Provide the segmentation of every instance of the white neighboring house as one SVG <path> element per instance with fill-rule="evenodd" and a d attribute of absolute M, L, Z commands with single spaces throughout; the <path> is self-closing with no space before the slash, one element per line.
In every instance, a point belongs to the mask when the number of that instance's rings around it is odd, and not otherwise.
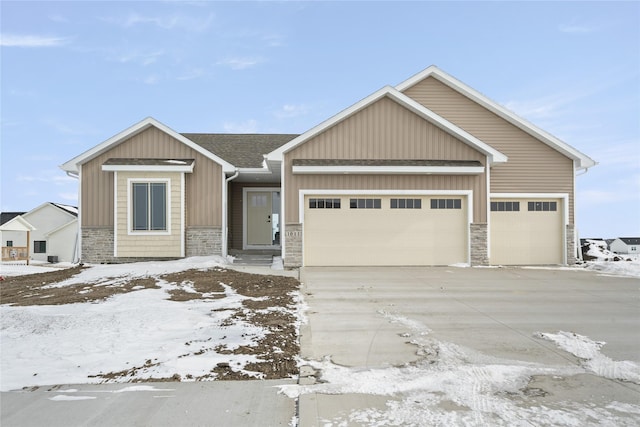
<path fill-rule="evenodd" d="M 36 229 L 30 233 L 29 255 L 31 260 L 47 262 L 52 257 L 57 257 L 57 262 L 75 262 L 76 255 L 78 210 L 76 207 L 57 203 L 46 202 L 21 216 Z M 12 246 L 17 247 L 27 246 L 25 232 L 3 231 L 1 238 L 2 247 Z"/>
<path fill-rule="evenodd" d="M 610 245 L 610 250 L 618 254 L 634 254 L 636 255 L 640 254 L 640 237 L 622 237 L 620 238 L 616 238 Z"/>

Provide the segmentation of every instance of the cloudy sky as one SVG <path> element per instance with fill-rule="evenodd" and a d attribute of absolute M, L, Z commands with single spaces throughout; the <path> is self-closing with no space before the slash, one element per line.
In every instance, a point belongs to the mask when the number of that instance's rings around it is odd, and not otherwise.
<path fill-rule="evenodd" d="M 1 173 L 0 208 L 4 211 L 27 211 L 46 201 L 77 204 L 77 182 L 60 171 L 59 165 L 150 115 L 179 132 L 301 133 L 386 85 L 396 84 L 433 64 L 600 162 L 577 180 L 577 225 L 581 236 L 640 236 L 640 2 L 210 2 L 206 1 L 76 2 L 1 1 L 0 5 Z"/>

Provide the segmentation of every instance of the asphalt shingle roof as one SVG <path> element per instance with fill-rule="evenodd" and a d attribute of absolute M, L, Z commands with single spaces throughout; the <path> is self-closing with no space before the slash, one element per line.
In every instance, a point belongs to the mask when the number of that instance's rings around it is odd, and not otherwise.
<path fill-rule="evenodd" d="M 263 163 L 264 155 L 276 149 L 297 137 L 299 134 L 211 134 L 189 133 L 182 133 L 182 135 L 231 164 L 240 168 L 261 168 Z"/>

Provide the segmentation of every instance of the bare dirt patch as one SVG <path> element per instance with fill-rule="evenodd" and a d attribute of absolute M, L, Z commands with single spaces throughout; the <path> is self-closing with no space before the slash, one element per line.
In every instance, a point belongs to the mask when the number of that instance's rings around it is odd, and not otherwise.
<path fill-rule="evenodd" d="M 232 367 L 231 356 L 229 363 L 221 362 L 211 368 L 210 374 L 197 378 L 182 378 L 176 374 L 164 381 L 196 380 L 231 380 L 263 378 L 268 379 L 288 378 L 298 374 L 296 358 L 299 353 L 298 334 L 296 326 L 296 305 L 295 296 L 300 284 L 296 279 L 288 277 L 250 274 L 222 268 L 202 270 L 189 270 L 181 272 L 135 279 L 119 278 L 104 278 L 98 283 L 85 283 L 62 286 L 55 285 L 82 272 L 83 266 L 59 271 L 10 278 L 0 283 L 0 303 L 16 306 L 64 304 L 97 302 L 116 295 L 151 288 L 159 288 L 158 281 L 173 284 L 172 288 L 167 290 L 168 299 L 177 303 L 198 300 L 217 299 L 226 297 L 224 284 L 239 294 L 250 298 L 243 301 L 240 308 L 221 308 L 233 312 L 226 322 L 245 322 L 263 328 L 267 332 L 263 338 L 254 340 L 252 345 L 229 349 L 212 340 L 206 347 L 189 355 L 197 355 L 209 351 L 230 355 L 245 354 L 256 356 L 261 361 L 246 365 L 243 372 Z M 106 382 L 141 381 L 133 377 L 158 363 L 150 359 L 140 366 L 134 366 L 118 372 L 99 373 L 90 377 L 101 378 Z"/>

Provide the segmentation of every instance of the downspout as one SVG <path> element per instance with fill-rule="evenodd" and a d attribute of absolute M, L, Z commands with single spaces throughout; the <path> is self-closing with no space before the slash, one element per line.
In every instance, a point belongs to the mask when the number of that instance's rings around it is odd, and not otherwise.
<path fill-rule="evenodd" d="M 228 213 L 229 209 L 228 204 L 228 191 L 229 183 L 233 180 L 239 176 L 239 169 L 235 167 L 235 173 L 231 176 L 225 179 L 225 184 L 223 190 L 223 200 L 224 202 L 222 232 L 223 230 L 222 241 L 222 255 L 225 259 L 228 254 Z"/>
<path fill-rule="evenodd" d="M 73 263 L 76 264 L 80 263 L 80 256 L 81 234 L 81 202 L 80 197 L 81 191 L 79 187 L 78 192 L 78 222 L 76 235 L 76 239 L 74 247 L 74 254 Z M 79 185 L 81 185 L 79 178 L 79 173 L 75 173 L 70 171 L 66 171 L 67 176 L 79 180 Z"/>

